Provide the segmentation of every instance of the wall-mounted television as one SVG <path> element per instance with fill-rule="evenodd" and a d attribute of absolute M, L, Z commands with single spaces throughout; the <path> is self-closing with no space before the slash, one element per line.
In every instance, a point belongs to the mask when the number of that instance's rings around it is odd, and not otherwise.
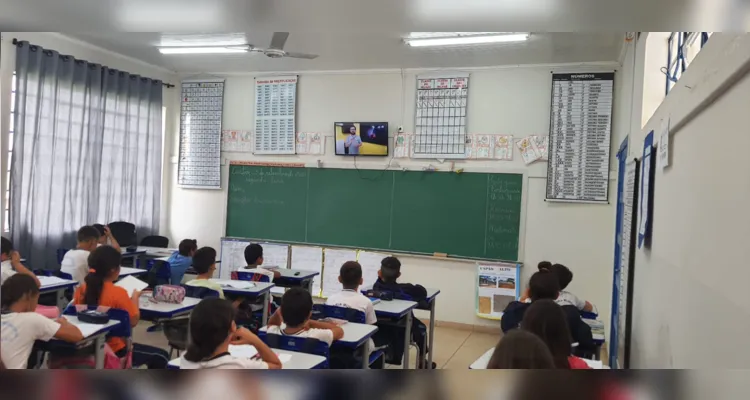
<path fill-rule="evenodd" d="M 335 130 L 335 145 L 336 155 L 353 156 L 387 156 L 389 152 L 388 145 L 388 122 L 336 122 L 334 126 Z"/>

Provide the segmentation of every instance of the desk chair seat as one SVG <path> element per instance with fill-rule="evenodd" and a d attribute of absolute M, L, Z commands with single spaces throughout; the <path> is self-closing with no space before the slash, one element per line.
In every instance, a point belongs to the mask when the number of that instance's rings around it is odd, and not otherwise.
<path fill-rule="evenodd" d="M 155 235 L 147 236 L 142 239 L 139 246 L 151 247 L 164 248 L 168 248 L 169 244 L 169 240 L 167 237 Z"/>

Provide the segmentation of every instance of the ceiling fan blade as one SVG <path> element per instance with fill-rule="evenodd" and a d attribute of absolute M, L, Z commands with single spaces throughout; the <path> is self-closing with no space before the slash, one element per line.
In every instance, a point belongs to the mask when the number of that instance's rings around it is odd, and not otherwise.
<path fill-rule="evenodd" d="M 286 52 L 285 58 L 286 57 L 296 58 L 305 59 L 314 59 L 318 57 L 318 55 L 301 53 L 291 52 Z"/>
<path fill-rule="evenodd" d="M 289 34 L 288 32 L 275 32 L 273 35 L 270 46 L 268 47 L 271 49 L 275 49 L 282 50 L 288 38 Z"/>

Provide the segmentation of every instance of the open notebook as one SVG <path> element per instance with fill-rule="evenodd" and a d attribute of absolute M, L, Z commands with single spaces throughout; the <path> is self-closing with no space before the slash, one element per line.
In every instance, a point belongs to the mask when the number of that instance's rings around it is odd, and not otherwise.
<path fill-rule="evenodd" d="M 236 357 L 251 358 L 257 358 L 258 353 L 256 347 L 249 345 L 229 345 L 229 353 Z M 277 355 L 282 364 L 289 362 L 293 356 L 291 354 L 283 353 L 281 354 L 277 352 Z"/>

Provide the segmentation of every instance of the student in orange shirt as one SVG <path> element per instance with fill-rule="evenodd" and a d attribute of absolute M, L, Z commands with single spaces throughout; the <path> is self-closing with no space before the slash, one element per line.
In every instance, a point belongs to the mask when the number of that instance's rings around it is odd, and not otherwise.
<path fill-rule="evenodd" d="M 89 254 L 88 261 L 90 269 L 83 284 L 79 286 L 74 295 L 74 304 L 96 305 L 124 310 L 129 313 L 131 326 L 135 327 L 138 323 L 140 318 L 139 305 L 140 291 L 134 291 L 130 297 L 125 289 L 114 285 L 119 276 L 121 260 L 121 253 L 111 246 L 105 245 L 97 248 Z M 147 365 L 149 369 L 165 369 L 169 360 L 169 354 L 164 350 L 156 347 L 133 343 L 133 366 Z M 127 355 L 126 342 L 121 338 L 114 337 L 107 340 L 107 343 L 116 355 L 121 358 Z"/>

